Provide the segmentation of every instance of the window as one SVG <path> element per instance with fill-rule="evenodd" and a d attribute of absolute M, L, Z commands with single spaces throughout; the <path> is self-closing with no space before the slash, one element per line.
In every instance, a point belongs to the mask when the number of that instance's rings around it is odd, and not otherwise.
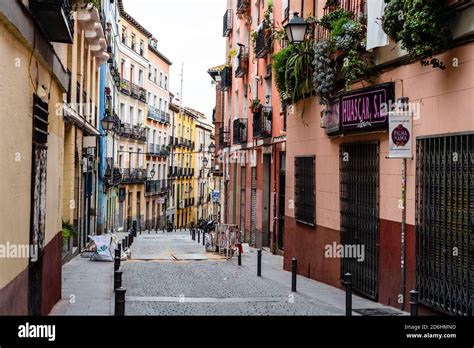
<path fill-rule="evenodd" d="M 159 110 L 163 110 L 162 105 L 163 101 L 161 97 L 159 100 Z"/>
<path fill-rule="evenodd" d="M 132 106 L 130 106 L 130 124 L 133 125 L 134 125 L 135 121 L 134 112 L 134 107 Z"/>
<path fill-rule="evenodd" d="M 142 40 L 140 40 L 140 55 L 143 56 L 144 54 L 144 48 L 145 50 L 144 45 L 144 41 Z"/>
<path fill-rule="evenodd" d="M 139 73 L 139 86 L 142 87 L 143 87 L 143 72 L 140 68 Z"/>
<path fill-rule="evenodd" d="M 126 107 L 124 103 L 121 103 L 120 106 L 120 114 L 121 120 L 122 122 L 126 122 Z"/>
<path fill-rule="evenodd" d="M 143 110 L 139 109 L 138 114 L 138 124 L 144 125 L 142 124 L 144 124 L 143 115 Z"/>
<path fill-rule="evenodd" d="M 163 72 L 160 72 L 160 85 L 159 83 L 160 87 L 163 87 Z"/>
<path fill-rule="evenodd" d="M 156 85 L 157 81 L 158 71 L 155 67 L 154 72 L 154 82 Z"/>
<path fill-rule="evenodd" d="M 136 49 L 136 37 L 133 33 L 132 36 L 131 48 L 134 52 Z"/>
<path fill-rule="evenodd" d="M 164 101 L 164 111 L 167 112 L 168 110 L 168 102 L 166 101 Z"/>
<path fill-rule="evenodd" d="M 125 44 L 127 43 L 127 32 L 126 27 L 122 27 L 122 43 Z"/>
<path fill-rule="evenodd" d="M 164 89 L 166 89 L 167 91 L 168 87 L 168 76 L 165 76 L 164 81 Z"/>
<path fill-rule="evenodd" d="M 295 195 L 294 199 L 295 203 L 295 219 L 299 222 L 314 226 L 315 226 L 315 156 L 309 157 L 295 157 Z"/>

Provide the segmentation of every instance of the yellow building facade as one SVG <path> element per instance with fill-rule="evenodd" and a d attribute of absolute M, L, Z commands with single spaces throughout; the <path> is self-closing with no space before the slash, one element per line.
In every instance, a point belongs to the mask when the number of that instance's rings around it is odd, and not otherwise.
<path fill-rule="evenodd" d="M 176 207 L 176 211 L 174 219 L 174 226 L 178 228 L 186 228 L 194 220 L 193 209 L 195 202 L 193 191 L 194 187 L 195 155 L 194 151 L 195 141 L 195 126 L 196 115 L 184 108 L 179 108 L 179 112 L 174 114 L 173 127 L 173 135 L 170 139 L 170 144 L 173 148 L 170 160 L 170 168 L 169 175 L 171 179 L 174 203 Z"/>

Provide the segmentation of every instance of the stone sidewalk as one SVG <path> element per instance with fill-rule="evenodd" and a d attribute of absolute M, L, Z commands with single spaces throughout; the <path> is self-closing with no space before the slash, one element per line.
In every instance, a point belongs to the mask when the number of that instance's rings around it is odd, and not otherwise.
<path fill-rule="evenodd" d="M 345 311 L 345 291 L 341 289 L 298 275 L 297 278 L 297 294 L 310 301 L 315 300 L 331 305 Z M 283 270 L 283 257 L 271 254 L 268 250 L 262 249 L 262 279 L 267 279 L 288 288 L 291 292 L 291 272 Z M 388 313 L 385 315 L 409 315 L 409 312 L 403 312 L 393 307 L 385 306 L 381 304 L 361 297 L 353 294 L 352 303 L 353 311 L 353 315 L 360 315 L 353 310 L 364 309 L 379 309 Z M 257 249 L 250 247 L 250 253 L 242 254 L 242 264 L 241 269 L 256 276 L 257 270 Z M 237 255 L 228 261 L 230 261 L 238 267 Z"/>
<path fill-rule="evenodd" d="M 50 315 L 56 316 L 67 315 L 73 315 L 83 316 L 87 315 L 104 316 L 112 315 L 114 311 L 113 281 L 114 267 L 114 262 L 92 261 L 88 258 L 83 258 L 80 254 L 74 258 L 63 266 L 62 271 L 62 298 L 51 310 Z M 116 233 L 120 241 L 127 233 Z"/>

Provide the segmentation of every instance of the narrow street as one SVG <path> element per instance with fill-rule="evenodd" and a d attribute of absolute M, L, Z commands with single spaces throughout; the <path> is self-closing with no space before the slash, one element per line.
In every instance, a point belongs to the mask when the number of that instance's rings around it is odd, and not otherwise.
<path fill-rule="evenodd" d="M 262 277 L 256 277 L 256 250 L 251 247 L 251 252 L 242 256 L 242 266 L 238 267 L 236 258 L 229 260 L 212 252 L 206 252 L 201 242 L 193 241 L 187 229 L 182 231 L 167 233 L 144 232 L 136 238 L 131 248 L 131 259 L 122 263 L 122 285 L 126 290 L 126 315 L 250 315 L 254 316 L 269 315 L 344 315 L 344 291 L 304 277 L 298 277 L 298 293 L 290 293 L 290 273 L 282 270 L 283 258 L 263 251 L 262 262 Z M 66 275 L 71 273 L 66 271 L 63 281 L 63 300 L 52 310 L 52 315 L 113 315 L 113 296 L 112 285 L 113 263 L 94 262 L 77 257 L 69 265 L 75 265 L 73 274 L 94 275 L 90 282 L 83 278 L 81 283 Z M 354 316 L 358 308 L 379 308 L 389 310 L 392 315 L 402 313 L 373 302 L 354 296 Z M 69 298 L 79 283 L 86 286 L 81 286 L 79 298 L 73 303 L 69 303 Z"/>

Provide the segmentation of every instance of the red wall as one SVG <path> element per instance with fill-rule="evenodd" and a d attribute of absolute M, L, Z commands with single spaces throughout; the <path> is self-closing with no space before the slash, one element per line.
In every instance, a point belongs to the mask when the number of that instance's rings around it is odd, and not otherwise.
<path fill-rule="evenodd" d="M 42 280 L 42 310 L 41 308 L 42 315 L 46 315 L 50 312 L 52 308 L 61 298 L 62 265 L 62 236 L 60 232 L 46 245 L 43 257 Z"/>
<path fill-rule="evenodd" d="M 320 226 L 315 228 L 296 222 L 294 218 L 287 216 L 285 218 L 285 230 L 284 241 L 285 245 L 284 258 L 284 269 L 291 272 L 291 259 L 296 256 L 298 265 L 297 269 L 299 274 L 325 283 L 337 287 L 341 287 L 340 274 L 340 260 L 337 258 L 328 258 L 324 257 L 324 251 L 325 245 L 330 244 L 334 242 L 339 243 L 339 231 L 334 230 Z"/>
<path fill-rule="evenodd" d="M 20 273 L 17 277 L 4 287 L 0 291 L 0 315 L 28 315 L 28 266 L 24 271 Z"/>

